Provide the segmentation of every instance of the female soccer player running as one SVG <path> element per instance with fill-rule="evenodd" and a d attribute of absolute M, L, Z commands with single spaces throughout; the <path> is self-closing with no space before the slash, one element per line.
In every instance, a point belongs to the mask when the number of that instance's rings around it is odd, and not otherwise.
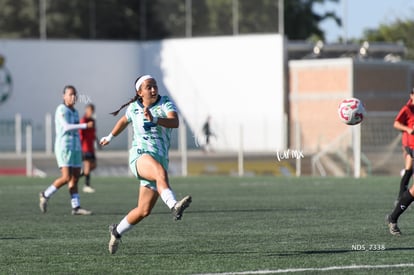
<path fill-rule="evenodd" d="M 108 144 L 112 138 L 120 134 L 131 122 L 134 131 L 132 146 L 129 152 L 129 158 L 130 168 L 135 176 L 140 180 L 140 187 L 137 207 L 133 209 L 121 220 L 119 224 L 114 224 L 109 227 L 110 231 L 109 251 L 112 255 L 117 251 L 121 236 L 150 214 L 159 196 L 170 209 L 175 220 L 180 220 L 184 211 L 190 204 L 192 200 L 190 196 L 186 196 L 181 201 L 177 201 L 169 183 L 167 171 L 168 169 L 168 153 L 170 145 L 170 137 L 172 129 L 179 127 L 179 121 L 175 105 L 170 101 L 168 97 L 159 95 L 156 81 L 151 75 L 145 75 L 138 78 L 135 82 L 136 96 L 111 114 L 117 115 L 120 110 L 127 106 L 126 114 L 119 119 L 109 135 L 101 139 L 100 144 L 104 146 Z"/>
<path fill-rule="evenodd" d="M 412 163 L 414 156 L 414 88 L 410 94 L 410 100 L 401 109 L 394 122 L 394 128 L 403 132 L 403 138 L 402 142 L 405 146 L 405 150 L 407 154 L 405 164 L 405 170 L 401 180 L 398 200 L 392 213 L 386 217 L 390 233 L 393 235 L 400 235 L 401 233 L 397 223 L 399 217 L 408 207 L 414 200 L 414 187 L 408 188 L 409 181 L 413 173 L 412 168 Z"/>
<path fill-rule="evenodd" d="M 47 206 L 49 198 L 61 187 L 68 183 L 69 192 L 71 196 L 72 215 L 91 215 L 91 211 L 81 208 L 77 185 L 82 165 L 82 155 L 78 130 L 95 127 L 93 122 L 79 124 L 79 116 L 77 111 L 74 107 L 77 97 L 77 93 L 75 87 L 69 85 L 64 87 L 63 94 L 63 103 L 58 106 L 55 113 L 55 124 L 56 130 L 55 147 L 54 149 L 58 165 L 61 171 L 61 177 L 57 178 L 46 190 L 40 193 L 40 209 L 44 214 L 47 210 Z"/>

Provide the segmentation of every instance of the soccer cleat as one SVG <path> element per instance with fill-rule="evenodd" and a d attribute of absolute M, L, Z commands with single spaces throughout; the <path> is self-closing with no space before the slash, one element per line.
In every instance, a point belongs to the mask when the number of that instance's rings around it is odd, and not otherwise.
<path fill-rule="evenodd" d="M 80 207 L 72 209 L 72 215 L 92 215 L 92 211 L 87 210 Z"/>
<path fill-rule="evenodd" d="M 42 191 L 39 195 L 39 206 L 42 213 L 46 213 L 47 212 L 47 208 L 48 198 L 45 197 Z"/>
<path fill-rule="evenodd" d="M 90 186 L 84 186 L 83 188 L 83 192 L 86 193 L 95 193 L 95 189 Z"/>
<path fill-rule="evenodd" d="M 394 235 L 398 236 L 402 234 L 397 224 L 398 223 L 388 223 L 389 232 L 393 235 Z"/>
<path fill-rule="evenodd" d="M 171 210 L 174 220 L 181 220 L 184 210 L 189 206 L 192 201 L 192 200 L 191 196 L 187 196 L 185 197 L 174 205 L 174 206 Z"/>
<path fill-rule="evenodd" d="M 390 234 L 397 236 L 401 235 L 402 234 L 397 224 L 398 223 L 394 223 L 390 221 L 390 217 L 388 216 L 387 215 L 386 220 L 389 230 Z"/>
<path fill-rule="evenodd" d="M 116 231 L 117 224 L 113 224 L 109 226 L 110 236 L 110 240 L 108 245 L 108 249 L 110 253 L 111 254 L 115 254 L 116 250 L 117 251 L 119 244 L 121 241 L 121 237 Z"/>

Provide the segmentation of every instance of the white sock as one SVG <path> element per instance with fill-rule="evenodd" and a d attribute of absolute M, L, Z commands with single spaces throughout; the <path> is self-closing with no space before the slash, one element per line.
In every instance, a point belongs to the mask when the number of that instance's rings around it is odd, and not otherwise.
<path fill-rule="evenodd" d="M 127 220 L 127 216 L 125 216 L 118 225 L 117 224 L 116 230 L 119 235 L 121 235 L 125 233 L 131 229 L 132 229 L 134 225 L 129 224 Z"/>
<path fill-rule="evenodd" d="M 75 193 L 71 195 L 71 204 L 73 209 L 80 207 L 80 197 L 78 193 Z"/>
<path fill-rule="evenodd" d="M 57 189 L 53 184 L 49 186 L 44 192 L 45 193 L 43 193 L 46 198 L 48 198 L 52 196 L 58 189 Z"/>
<path fill-rule="evenodd" d="M 172 190 L 168 188 L 168 189 L 163 190 L 161 194 L 160 193 L 161 198 L 164 202 L 169 208 L 170 209 L 172 209 L 177 202 L 177 201 L 174 194 Z"/>

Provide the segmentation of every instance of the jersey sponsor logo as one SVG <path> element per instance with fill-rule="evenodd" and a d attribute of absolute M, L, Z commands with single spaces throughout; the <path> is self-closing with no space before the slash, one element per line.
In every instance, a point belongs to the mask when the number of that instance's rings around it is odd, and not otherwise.
<path fill-rule="evenodd" d="M 143 125 L 144 130 L 146 131 L 150 131 L 151 129 L 152 128 L 158 126 L 152 122 L 145 121 Z"/>
<path fill-rule="evenodd" d="M 137 154 L 142 155 L 140 154 L 150 153 L 150 151 L 142 149 L 137 149 Z"/>
<path fill-rule="evenodd" d="M 163 138 L 156 135 L 152 135 L 150 136 L 144 136 L 141 138 L 147 141 L 151 139 L 152 140 L 160 140 Z"/>
<path fill-rule="evenodd" d="M 12 88 L 13 86 L 11 74 L 7 68 L 5 66 L 5 57 L 1 55 L 0 56 L 0 105 L 6 102 L 10 97 L 12 92 Z"/>

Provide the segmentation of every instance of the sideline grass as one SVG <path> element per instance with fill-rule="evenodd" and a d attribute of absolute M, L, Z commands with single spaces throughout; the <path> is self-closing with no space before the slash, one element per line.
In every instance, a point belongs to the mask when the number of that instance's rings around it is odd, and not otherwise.
<path fill-rule="evenodd" d="M 107 250 L 108 225 L 119 221 L 136 203 L 138 186 L 135 180 L 128 178 L 93 178 L 93 184 L 98 191 L 94 194 L 81 194 L 82 206 L 95 212 L 91 217 L 70 216 L 70 202 L 66 187 L 59 191 L 50 201 L 48 214 L 41 214 L 38 208 L 38 192 L 47 187 L 52 179 L 29 179 L 18 177 L 0 177 L 0 274 L 133 274 L 188 274 L 258 270 L 273 270 L 293 268 L 309 268 L 357 265 L 390 265 L 411 263 L 414 246 L 414 225 L 412 221 L 414 213 L 410 210 L 402 216 L 400 224 L 404 236 L 394 237 L 389 234 L 384 223 L 385 214 L 391 210 L 398 185 L 399 178 L 377 177 L 363 179 L 256 177 L 243 178 L 231 177 L 195 177 L 170 179 L 179 198 L 188 193 L 193 196 L 193 203 L 180 222 L 173 222 L 168 210 L 160 200 L 156 206 L 152 215 L 125 235 L 117 254 L 110 256 Z M 414 273 L 414 268 L 409 266 L 401 268 L 364 269 L 363 274 Z M 356 270 L 338 272 L 355 274 Z"/>

